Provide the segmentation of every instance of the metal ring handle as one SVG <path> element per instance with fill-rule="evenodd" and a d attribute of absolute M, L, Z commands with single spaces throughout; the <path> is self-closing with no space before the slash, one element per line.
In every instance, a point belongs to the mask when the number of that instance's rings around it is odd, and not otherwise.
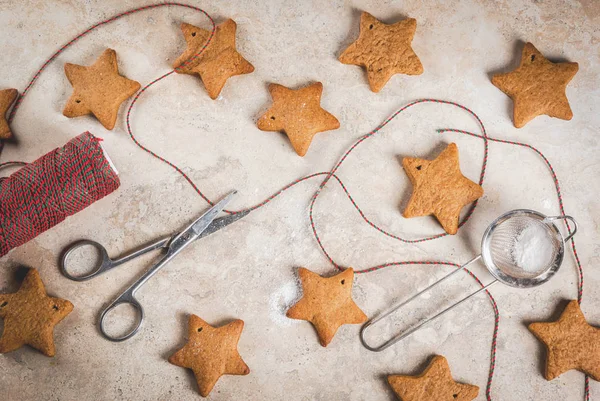
<path fill-rule="evenodd" d="M 143 323 L 144 317 L 144 312 L 141 304 L 136 300 L 131 291 L 127 291 L 109 305 L 101 314 L 99 320 L 99 328 L 102 335 L 107 339 L 114 342 L 119 342 L 127 340 L 136 334 Z M 105 329 L 105 319 L 108 313 L 113 310 L 118 306 L 123 304 L 128 304 L 133 306 L 139 314 L 139 318 L 135 327 L 123 336 L 115 337 L 107 333 Z"/>
<path fill-rule="evenodd" d="M 367 344 L 364 335 L 364 331 L 375 322 L 370 321 L 363 325 L 360 331 L 360 339 L 364 346 L 371 351 L 380 352 L 412 334 L 426 325 L 430 323 L 466 301 L 480 293 L 487 290 L 491 286 L 499 280 L 495 279 L 475 292 L 473 292 L 435 315 L 424 320 L 405 331 L 393 337 L 378 347 L 374 347 Z"/>
<path fill-rule="evenodd" d="M 387 311 L 367 321 L 361 328 L 359 334 L 360 339 L 364 347 L 373 352 L 380 352 L 413 333 L 423 326 L 434 320 L 473 296 L 484 290 L 497 281 L 495 280 L 486 286 L 459 301 L 432 317 L 427 318 L 421 322 L 405 331 L 393 336 L 378 346 L 371 346 L 367 341 L 365 337 L 366 329 L 389 316 L 398 310 L 404 307 L 426 292 L 450 278 L 460 271 L 462 271 L 468 266 L 482 258 L 480 254 L 428 286 L 424 289 L 411 296 L 411 297 L 387 310 Z"/>
<path fill-rule="evenodd" d="M 546 217 L 545 221 L 564 220 L 570 220 L 573 224 L 573 229 L 571 232 L 564 240 L 565 243 L 569 241 L 576 233 L 578 229 L 578 225 L 576 221 L 572 216 L 566 215 L 559 215 L 561 216 L 556 216 Z"/>
<path fill-rule="evenodd" d="M 111 267 L 113 262 L 109 257 L 105 247 L 99 243 L 91 240 L 82 240 L 74 243 L 66 249 L 61 258 L 59 265 L 60 270 L 64 276 L 73 281 L 86 281 L 100 274 Z M 68 265 L 68 260 L 72 253 L 78 249 L 84 247 L 88 247 L 90 246 L 94 248 L 100 253 L 100 260 L 91 272 L 84 275 L 75 275 L 69 272 L 67 265 Z"/>

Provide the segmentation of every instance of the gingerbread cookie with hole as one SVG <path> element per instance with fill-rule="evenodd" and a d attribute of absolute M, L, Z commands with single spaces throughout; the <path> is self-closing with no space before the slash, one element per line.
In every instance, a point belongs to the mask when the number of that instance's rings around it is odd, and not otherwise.
<path fill-rule="evenodd" d="M 317 82 L 296 90 L 277 84 L 270 84 L 268 89 L 274 102 L 266 113 L 258 119 L 257 125 L 260 130 L 267 131 L 282 131 L 287 135 L 294 149 L 299 156 L 305 156 L 316 134 L 322 132 L 339 128 L 340 124 L 337 118 L 320 106 L 321 97 L 323 89 L 322 83 Z"/>
<path fill-rule="evenodd" d="M 515 127 L 520 128 L 539 115 L 546 115 L 569 121 L 573 116 L 566 94 L 566 87 L 578 71 L 578 63 L 572 62 L 566 62 L 554 63 L 545 58 L 531 43 L 526 43 L 522 51 L 520 66 L 512 72 L 494 75 L 491 82 L 513 100 L 513 121 Z"/>
<path fill-rule="evenodd" d="M 0 139 L 8 139 L 12 137 L 12 134 L 6 117 L 8 110 L 14 102 L 18 95 L 18 91 L 15 89 L 5 89 L 0 91 Z"/>
<path fill-rule="evenodd" d="M 44 285 L 37 270 L 30 269 L 17 293 L 9 294 L 0 294 L 0 316 L 4 321 L 4 330 L 0 339 L 0 353 L 7 353 L 15 350 L 24 345 L 28 345 L 51 357 L 55 355 L 55 346 L 53 338 L 54 327 L 68 315 L 73 309 L 73 303 L 63 299 L 50 297 L 46 294 Z"/>
<path fill-rule="evenodd" d="M 234 20 L 229 19 L 217 26 L 214 36 L 206 46 L 211 32 L 186 23 L 181 24 L 181 28 L 187 45 L 186 49 L 176 61 L 173 66 L 178 74 L 199 75 L 211 99 L 216 99 L 220 93 L 228 79 L 234 76 L 250 73 L 254 71 L 253 65 L 249 62 L 236 50 L 236 33 L 237 25 Z"/>
<path fill-rule="evenodd" d="M 360 29 L 359 38 L 353 43 L 340 55 L 339 59 L 342 63 L 361 66 L 366 69 L 369 84 L 372 92 L 379 92 L 386 84 L 394 74 L 419 75 L 423 73 L 423 67 L 420 60 L 410 45 L 416 32 L 417 22 L 413 17 L 389 25 L 381 22 L 367 12 L 362 12 L 360 22 Z"/>
<path fill-rule="evenodd" d="M 312 323 L 317 332 L 320 344 L 325 347 L 330 343 L 340 326 L 347 324 L 356 324 L 363 323 L 367 320 L 367 316 L 355 303 L 352 298 L 352 290 L 354 274 L 353 269 L 349 268 L 334 276 L 327 278 L 323 277 L 304 268 L 300 268 L 298 272 L 302 285 L 303 297 L 287 311 L 286 316 L 293 319 L 305 320 Z"/>
<path fill-rule="evenodd" d="M 459 224 L 459 216 L 463 207 L 483 196 L 483 188 L 463 175 L 460 170 L 458 148 L 456 144 L 452 143 L 434 160 L 407 157 L 402 160 L 403 167 L 413 186 L 413 193 L 403 213 L 404 217 L 409 218 L 420 216 L 434 215 L 448 234 L 456 234 Z"/>
<path fill-rule="evenodd" d="M 113 49 L 106 49 L 92 66 L 84 66 L 68 63 L 64 67 L 65 73 L 73 88 L 73 93 L 69 99 L 63 111 L 65 116 L 70 118 L 93 114 L 105 128 L 110 130 L 114 128 L 121 104 L 136 93 L 140 88 L 140 84 L 119 74 L 116 53 Z"/>
<path fill-rule="evenodd" d="M 460 383 L 454 381 L 447 360 L 443 356 L 437 355 L 432 358 L 426 369 L 420 374 L 416 376 L 400 375 L 391 375 L 387 377 L 388 382 L 401 401 L 472 401 L 477 397 L 479 390 L 478 386 Z"/>
<path fill-rule="evenodd" d="M 169 358 L 169 362 L 178 366 L 191 369 L 195 376 L 201 396 L 207 397 L 220 377 L 224 375 L 246 375 L 251 372 L 237 351 L 237 347 L 244 325 L 243 320 L 235 320 L 221 327 L 213 327 L 196 315 L 191 315 L 188 324 L 188 341 L 185 346 L 176 352 Z"/>

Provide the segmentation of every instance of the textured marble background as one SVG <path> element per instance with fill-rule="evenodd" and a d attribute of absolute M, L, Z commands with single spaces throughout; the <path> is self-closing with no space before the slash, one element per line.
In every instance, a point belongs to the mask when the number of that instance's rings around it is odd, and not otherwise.
<path fill-rule="evenodd" d="M 566 208 L 580 223 L 577 245 L 586 273 L 584 310 L 590 322 L 600 326 L 600 179 L 600 89 L 600 2 L 592 0 L 484 1 L 277 1 L 194 2 L 220 22 L 229 17 L 238 22 L 238 50 L 256 67 L 255 73 L 231 79 L 216 102 L 210 99 L 197 78 L 175 74 L 151 89 L 139 102 L 131 123 L 140 141 L 183 168 L 214 200 L 234 187 L 240 191 L 234 207 L 251 206 L 297 177 L 328 169 L 355 139 L 372 129 L 397 108 L 418 98 L 433 97 L 461 102 L 482 116 L 491 136 L 532 143 L 549 157 L 561 181 Z M 320 346 L 309 323 L 285 319 L 284 312 L 299 294 L 294 271 L 300 265 L 321 273 L 333 272 L 310 232 L 307 207 L 318 182 L 307 182 L 224 231 L 195 244 L 150 281 L 138 294 L 148 316 L 142 331 L 130 341 L 114 344 L 101 338 L 95 325 L 99 310 L 142 272 L 152 258 L 130 263 L 96 280 L 78 284 L 62 277 L 57 268 L 59 251 L 73 240 L 88 237 L 104 243 L 113 256 L 179 228 L 207 207 L 179 175 L 138 149 L 125 133 L 123 112 L 111 133 L 92 118 L 67 119 L 60 113 L 72 90 L 63 72 L 63 63 L 91 64 L 106 46 L 117 50 L 121 73 L 144 84 L 166 71 L 185 46 L 179 27 L 180 22 L 209 26 L 199 13 L 173 7 L 136 14 L 97 31 L 57 57 L 25 100 L 13 126 L 19 142 L 8 147 L 1 158 L 31 161 L 87 129 L 99 136 L 121 173 L 122 185 L 117 192 L 0 259 L 0 292 L 16 291 L 15 271 L 22 265 L 40 269 L 49 293 L 72 300 L 76 309 L 56 330 L 57 357 L 48 358 L 27 348 L 0 356 L 0 390 L 5 400 L 62 400 L 87 399 L 185 400 L 199 398 L 191 372 L 169 364 L 166 357 L 183 344 L 188 313 L 196 313 L 215 325 L 237 317 L 247 322 L 238 349 L 251 369 L 251 375 L 222 377 L 210 399 L 295 400 L 394 400 L 384 376 L 391 373 L 417 373 L 433 353 L 447 356 L 456 379 L 481 386 L 479 399 L 484 401 L 494 314 L 486 297 L 480 296 L 389 350 L 378 354 L 365 350 L 358 341 L 358 326 L 344 326 L 327 349 Z M 478 252 L 481 233 L 496 216 L 513 208 L 532 208 L 547 214 L 559 213 L 551 176 L 541 160 L 526 149 L 491 143 L 485 194 L 470 222 L 456 236 L 417 245 L 406 245 L 384 237 L 364 223 L 336 185 L 328 186 L 316 207 L 316 219 L 326 247 L 339 263 L 360 268 L 395 260 L 438 258 L 463 263 Z M 481 141 L 456 134 L 437 135 L 435 128 L 448 127 L 476 130 L 478 125 L 465 113 L 449 107 L 421 105 L 398 118 L 348 160 L 340 174 L 365 212 L 385 228 L 412 238 L 441 232 L 431 218 L 403 219 L 401 213 L 411 189 L 399 162 L 403 155 L 433 156 L 450 141 L 458 143 L 463 173 L 474 180 L 478 177 L 483 149 Z M 583 400 L 583 374 L 572 371 L 548 383 L 542 376 L 544 348 L 526 329 L 526 322 L 551 319 L 565 299 L 576 298 L 577 274 L 570 252 L 554 281 L 536 289 L 518 290 L 498 285 L 492 290 L 501 311 L 497 366 L 492 392 L 493 400 Z M 0 1 L 0 86 L 23 89 L 38 67 L 60 46 L 93 23 L 147 1 L 96 0 L 28 1 Z M 580 69 L 566 91 L 575 115 L 572 122 L 539 117 L 522 129 L 513 128 L 511 100 L 490 83 L 490 74 L 516 67 L 524 41 L 532 41 L 549 59 L 579 61 Z M 360 11 L 366 10 L 388 23 L 410 16 L 419 22 L 413 45 L 425 68 L 423 76 L 395 76 L 378 95 L 369 90 L 363 70 L 337 62 L 338 54 L 357 37 Z M 254 122 L 271 102 L 266 87 L 270 81 L 294 87 L 313 81 L 324 82 L 323 106 L 339 118 L 341 129 L 317 135 L 305 159 L 298 157 L 282 134 L 258 131 Z M 440 267 L 404 267 L 358 276 L 353 291 L 356 302 L 371 316 L 448 271 Z M 385 327 L 390 331 L 474 288 L 473 281 L 463 275 Z M 600 398 L 600 384 L 592 382 L 593 399 Z M 488 279 L 481 266 L 475 270 Z"/>

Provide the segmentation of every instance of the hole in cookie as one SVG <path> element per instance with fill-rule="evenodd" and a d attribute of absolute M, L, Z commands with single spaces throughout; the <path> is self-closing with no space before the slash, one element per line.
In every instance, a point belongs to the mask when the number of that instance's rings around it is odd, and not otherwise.
<path fill-rule="evenodd" d="M 420 165 L 418 166 L 416 166 L 417 171 L 418 170 L 421 170 L 422 168 L 422 166 Z"/>
<path fill-rule="evenodd" d="M 79 100 L 76 100 L 76 103 L 79 103 L 77 104 L 81 103 L 81 100 L 77 99 Z"/>
<path fill-rule="evenodd" d="M 4 307 L 9 303 L 5 301 L 3 302 L 2 303 L 1 305 L 0 303 L 0 307 Z"/>
<path fill-rule="evenodd" d="M 458 394 L 453 394 L 453 398 L 458 398 Z"/>
<path fill-rule="evenodd" d="M 535 59 L 535 55 L 532 55 L 531 57 L 531 61 L 532 63 Z"/>
<path fill-rule="evenodd" d="M 270 118 L 271 120 L 275 120 L 276 119 L 275 116 L 271 116 Z"/>
<path fill-rule="evenodd" d="M 346 284 L 345 283 L 345 279 L 342 279 L 341 282 L 342 285 Z"/>
<path fill-rule="evenodd" d="M 199 327 L 197 330 L 197 332 L 201 332 L 202 331 L 202 327 Z"/>
<path fill-rule="evenodd" d="M 196 36 L 196 32 L 192 32 L 191 36 L 192 34 L 192 37 L 194 37 Z"/>
<path fill-rule="evenodd" d="M 374 26 L 372 23 L 369 27 L 370 30 L 372 30 Z"/>
<path fill-rule="evenodd" d="M 60 308 L 56 305 L 53 305 L 53 309 L 56 311 L 60 310 L 58 309 Z"/>

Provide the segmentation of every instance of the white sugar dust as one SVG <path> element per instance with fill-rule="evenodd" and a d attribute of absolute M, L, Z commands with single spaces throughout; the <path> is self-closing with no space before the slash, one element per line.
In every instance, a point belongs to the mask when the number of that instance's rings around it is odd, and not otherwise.
<path fill-rule="evenodd" d="M 513 257 L 517 266 L 527 272 L 536 273 L 540 273 L 548 267 L 552 260 L 554 249 L 553 240 L 549 233 L 547 228 L 542 224 L 531 224 L 521 231 L 515 240 L 513 251 Z"/>
<path fill-rule="evenodd" d="M 300 282 L 292 281 L 286 283 L 269 297 L 270 311 L 270 317 L 273 322 L 281 326 L 288 326 L 292 324 L 293 320 L 286 317 L 286 312 L 293 304 L 297 302 L 300 297 L 299 289 L 300 287 Z"/>

